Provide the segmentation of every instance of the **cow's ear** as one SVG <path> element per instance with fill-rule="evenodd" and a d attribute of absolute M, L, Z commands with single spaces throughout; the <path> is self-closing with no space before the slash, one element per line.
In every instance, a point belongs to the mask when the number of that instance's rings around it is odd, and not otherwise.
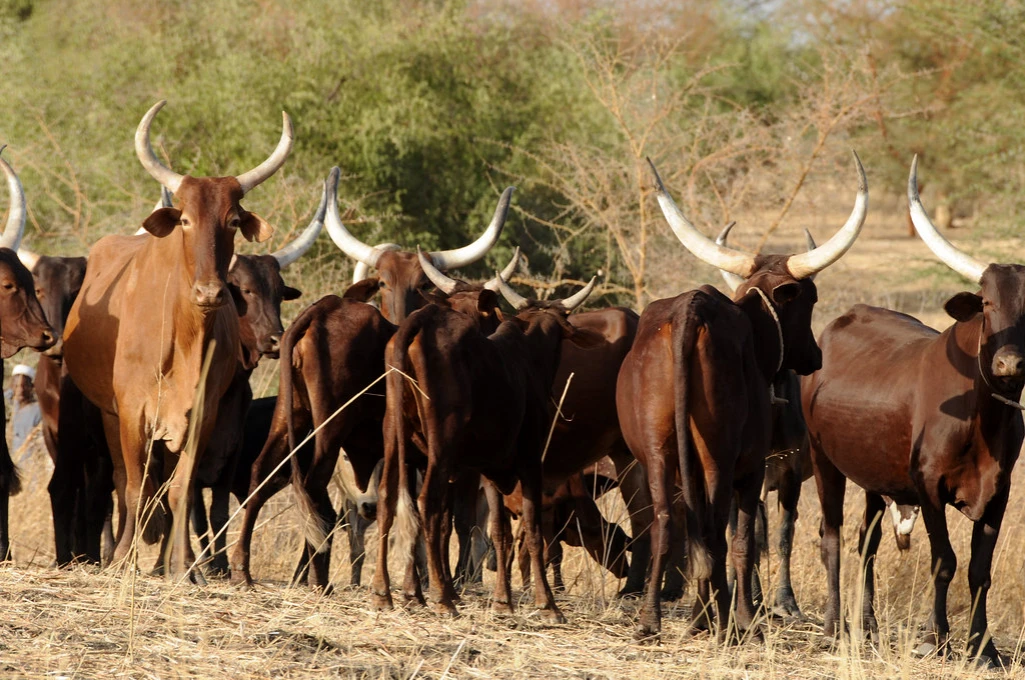
<path fill-rule="evenodd" d="M 776 286 L 772 291 L 772 299 L 777 305 L 782 306 L 794 300 L 800 295 L 801 287 L 799 283 L 795 282 L 788 282 Z"/>
<path fill-rule="evenodd" d="M 244 317 L 247 313 L 247 304 L 239 287 L 233 283 L 229 282 L 227 286 L 230 292 L 239 317 Z"/>
<path fill-rule="evenodd" d="M 498 310 L 499 304 L 498 296 L 495 292 L 488 289 L 484 289 L 480 293 L 477 300 L 477 310 L 482 316 L 487 317 Z"/>
<path fill-rule="evenodd" d="M 273 233 L 273 227 L 256 214 L 242 210 L 240 212 L 240 223 L 239 228 L 246 239 L 251 242 L 265 242 Z"/>
<path fill-rule="evenodd" d="M 178 223 L 181 217 L 181 211 L 175 208 L 160 208 L 151 213 L 144 221 L 142 226 L 152 235 L 159 238 L 162 238 L 170 234 Z"/>
<path fill-rule="evenodd" d="M 288 301 L 298 299 L 303 294 L 300 290 L 288 286 L 284 286 L 282 295 L 282 299 Z"/>
<path fill-rule="evenodd" d="M 379 277 L 371 277 L 360 281 L 351 285 L 342 295 L 343 299 L 347 299 L 360 302 L 369 302 L 378 291 L 381 285 Z"/>
<path fill-rule="evenodd" d="M 981 297 L 973 293 L 965 292 L 961 292 L 949 299 L 944 306 L 945 311 L 953 318 L 958 321 L 967 321 L 983 310 L 983 302 Z"/>

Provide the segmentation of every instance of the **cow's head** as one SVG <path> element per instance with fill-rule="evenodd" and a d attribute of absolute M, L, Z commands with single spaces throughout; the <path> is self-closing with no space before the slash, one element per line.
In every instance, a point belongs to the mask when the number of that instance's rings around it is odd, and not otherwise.
<path fill-rule="evenodd" d="M 504 273 L 497 273 L 493 280 L 497 282 L 499 292 L 516 311 L 515 320 L 525 332 L 539 325 L 545 327 L 547 333 L 557 333 L 563 338 L 582 348 L 590 348 L 606 342 L 604 336 L 589 329 L 577 327 L 569 323 L 568 318 L 573 311 L 582 305 L 596 287 L 597 277 L 593 277 L 585 286 L 569 297 L 561 299 L 541 300 L 524 297 L 520 295 L 506 282 Z"/>
<path fill-rule="evenodd" d="M 988 264 L 978 261 L 956 248 L 940 234 L 929 218 L 920 200 L 917 182 L 917 156 L 913 159 L 908 186 L 909 209 L 916 232 L 939 259 L 961 275 L 981 286 L 978 293 L 961 292 L 945 303 L 945 310 L 957 321 L 966 322 L 980 316 L 979 366 L 984 378 L 999 392 L 1017 394 L 1025 384 L 1025 266 L 1014 264 Z"/>
<path fill-rule="evenodd" d="M 227 274 L 234 252 L 234 236 L 239 231 L 249 241 L 264 242 L 274 230 L 259 216 L 244 209 L 240 202 L 247 192 L 267 179 L 283 164 L 291 149 L 293 133 L 290 118 L 283 112 L 283 130 L 278 146 L 269 158 L 255 168 L 237 177 L 199 178 L 180 175 L 163 166 L 152 151 L 149 139 L 152 120 L 166 102 L 160 101 L 150 109 L 140 123 L 135 136 L 135 148 L 139 160 L 151 175 L 174 195 L 175 207 L 157 209 L 146 218 L 142 226 L 156 238 L 181 238 L 187 273 L 191 280 L 191 302 L 202 309 L 213 309 L 225 304 L 231 297 L 227 284 Z"/>
<path fill-rule="evenodd" d="M 19 259 L 31 271 L 37 298 L 46 318 L 56 334 L 58 341 L 44 354 L 58 359 L 61 355 L 63 330 L 66 319 L 82 285 L 88 260 L 84 257 L 55 257 L 35 254 L 21 247 L 18 252 Z"/>
<path fill-rule="evenodd" d="M 260 356 L 278 358 L 280 341 L 284 331 L 281 320 L 281 304 L 283 300 L 296 300 L 302 292 L 285 284 L 280 272 L 304 255 L 322 230 L 326 206 L 327 195 L 326 183 L 320 205 L 306 229 L 293 241 L 270 255 L 236 255 L 230 265 L 228 282 L 240 319 L 240 335 L 243 364 L 248 368 L 254 367 Z"/>
<path fill-rule="evenodd" d="M 753 255 L 708 239 L 689 222 L 669 195 L 652 163 L 657 187 L 657 197 L 663 213 L 677 237 L 697 257 L 731 275 L 735 286 L 734 300 L 738 302 L 750 295 L 758 295 L 776 322 L 782 341 L 780 368 L 789 368 L 800 374 L 806 375 L 821 368 L 821 352 L 815 340 L 811 326 L 812 310 L 818 298 L 813 276 L 836 261 L 852 246 L 864 223 L 868 205 L 867 179 L 856 152 L 854 156 L 859 182 L 854 208 L 846 223 L 823 245 L 803 253 L 791 255 Z"/>
<path fill-rule="evenodd" d="M 17 253 L 24 231 L 27 210 L 25 199 L 20 180 L 5 159 L 0 158 L 0 170 L 5 175 L 11 199 L 4 231 L 0 238 L 0 357 L 7 358 L 26 346 L 43 352 L 53 346 L 58 336 L 47 321 L 36 295 L 31 271 L 19 260 Z M 6 147 L 0 146 L 0 154 Z"/>
<path fill-rule="evenodd" d="M 370 268 L 378 269 L 379 286 L 382 313 L 393 323 L 400 323 L 410 313 L 424 304 L 424 298 L 419 293 L 430 286 L 430 281 L 424 272 L 415 253 L 402 250 L 400 246 L 389 244 L 372 247 L 355 238 L 344 226 L 338 212 L 334 192 L 329 199 L 326 223 L 329 234 L 337 246 L 358 263 L 354 275 L 354 284 L 364 279 Z M 503 192 L 490 224 L 480 238 L 469 245 L 453 250 L 431 252 L 427 255 L 437 270 L 446 271 L 468 265 L 482 258 L 497 240 L 504 225 L 513 190 L 511 186 Z"/>
<path fill-rule="evenodd" d="M 420 291 L 426 301 L 448 307 L 473 318 L 484 333 L 489 334 L 495 330 L 502 320 L 499 305 L 498 290 L 502 279 L 511 277 L 517 268 L 520 257 L 520 249 L 516 249 L 512 258 L 501 274 L 482 284 L 472 284 L 449 277 L 434 265 L 430 257 L 423 253 L 418 246 L 417 253 L 420 267 L 433 285 L 437 288 L 437 292 Z"/>

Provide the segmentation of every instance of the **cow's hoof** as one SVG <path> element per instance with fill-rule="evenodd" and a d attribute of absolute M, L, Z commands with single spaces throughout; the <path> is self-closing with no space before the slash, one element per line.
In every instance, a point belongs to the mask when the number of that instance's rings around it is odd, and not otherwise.
<path fill-rule="evenodd" d="M 403 605 L 408 607 L 411 606 L 419 606 L 421 607 L 426 606 L 427 603 L 422 593 L 418 592 L 411 593 L 403 591 L 402 595 L 403 599 Z"/>
<path fill-rule="evenodd" d="M 495 600 L 492 604 L 492 611 L 499 614 L 514 614 L 514 609 L 512 604 L 508 602 L 502 602 Z"/>
<path fill-rule="evenodd" d="M 973 662 L 977 668 L 984 670 L 1001 670 L 1010 667 L 1010 659 L 998 651 L 992 643 L 989 643 L 978 655 L 974 657 Z M 970 654 L 973 654 L 974 650 L 970 650 Z"/>
<path fill-rule="evenodd" d="M 188 571 L 187 574 L 187 578 L 192 584 L 203 587 L 208 585 L 206 578 L 205 578 L 201 569 L 197 567 Z"/>
<path fill-rule="evenodd" d="M 451 602 L 436 602 L 431 605 L 431 609 L 437 614 L 441 616 L 445 616 L 453 618 L 459 617 L 460 615 L 456 607 Z"/>
<path fill-rule="evenodd" d="M 539 609 L 538 612 L 540 616 L 546 623 L 553 624 L 563 624 L 567 623 L 567 619 L 557 607 L 551 607 L 549 608 Z"/>
<path fill-rule="evenodd" d="M 639 623 L 634 632 L 634 638 L 639 641 L 652 642 L 657 642 L 660 637 L 660 625 L 656 622 L 645 622 L 643 621 Z"/>
<path fill-rule="evenodd" d="M 670 601 L 674 602 L 679 600 L 683 597 L 684 591 L 682 587 L 678 588 L 674 587 L 675 588 L 667 588 L 662 590 L 660 594 L 660 599 L 663 601 Z"/>
<path fill-rule="evenodd" d="M 371 608 L 378 611 L 388 611 L 393 609 L 394 607 L 390 594 L 371 593 Z"/>

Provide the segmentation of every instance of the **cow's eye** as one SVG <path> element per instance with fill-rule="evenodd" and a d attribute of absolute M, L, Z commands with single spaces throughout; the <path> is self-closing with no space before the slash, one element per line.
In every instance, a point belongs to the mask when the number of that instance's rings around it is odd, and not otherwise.
<path fill-rule="evenodd" d="M 10 282 L 4 282 L 3 285 L 4 290 L 9 291 L 13 291 L 16 289 L 16 285 L 14 283 Z"/>
<path fill-rule="evenodd" d="M 251 290 L 250 290 L 246 288 L 242 288 L 241 291 L 244 295 L 249 296 L 252 294 Z"/>
<path fill-rule="evenodd" d="M 229 220 L 228 225 L 230 228 L 237 229 L 240 225 L 240 218 L 236 216 Z"/>
<path fill-rule="evenodd" d="M 191 226 L 189 219 L 185 217 L 181 217 L 179 220 L 179 224 L 183 227 L 187 227 Z"/>

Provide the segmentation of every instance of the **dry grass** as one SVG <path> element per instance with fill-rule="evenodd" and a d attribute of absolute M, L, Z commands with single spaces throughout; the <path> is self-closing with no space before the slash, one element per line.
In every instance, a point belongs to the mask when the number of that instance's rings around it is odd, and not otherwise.
<path fill-rule="evenodd" d="M 578 550 L 568 547 L 564 569 L 568 590 L 558 598 L 570 622 L 561 626 L 544 625 L 533 614 L 528 595 L 514 616 L 496 616 L 486 607 L 492 574 L 486 574 L 486 586 L 467 591 L 459 619 L 440 618 L 426 609 L 371 612 L 367 590 L 341 587 L 349 581 L 346 540 L 337 540 L 332 571 L 338 588 L 328 597 L 285 586 L 299 552 L 301 533 L 289 490 L 275 497 L 263 510 L 253 549 L 253 572 L 260 585 L 250 593 L 217 581 L 204 588 L 90 569 L 53 570 L 52 530 L 47 492 L 49 464 L 40 443 L 22 469 L 26 491 L 12 499 L 12 530 L 16 565 L 0 567 L 0 674 L 6 676 L 99 677 L 299 677 L 313 675 L 379 678 L 444 677 L 545 677 L 616 678 L 709 677 L 749 678 L 979 677 L 964 659 L 915 659 L 910 654 L 931 604 L 928 542 L 922 525 L 915 530 L 912 551 L 900 557 L 886 530 L 877 567 L 877 604 L 881 635 L 877 643 L 837 642 L 822 636 L 818 626 L 826 599 L 824 572 L 818 558 L 818 502 L 813 483 L 805 484 L 795 542 L 793 569 L 795 590 L 809 622 L 764 621 L 765 641 L 726 647 L 706 637 L 686 638 L 682 634 L 690 603 L 667 605 L 661 643 L 640 645 L 632 639 L 637 602 L 615 599 L 619 584 Z M 945 325 L 941 302 L 965 285 L 941 271 L 920 242 L 906 237 L 898 202 L 877 201 L 864 235 L 847 257 L 821 276 L 816 329 L 857 300 L 884 304 L 924 315 L 931 324 Z M 1002 651 L 1022 656 L 1025 544 L 1018 538 L 1025 529 L 1025 493 L 1016 470 L 1011 501 L 995 557 L 989 607 L 991 628 Z M 952 509 L 948 514 L 960 568 L 950 591 L 950 616 L 957 649 L 962 649 L 969 609 L 966 572 L 971 524 Z M 856 542 L 863 496 L 849 486 L 843 550 L 845 597 L 855 599 Z M 837 210 L 800 210 L 772 239 L 775 246 L 800 243 L 798 228 L 812 225 L 818 235 L 847 217 L 843 205 Z M 1020 241 L 986 242 L 992 252 L 1021 252 Z M 601 499 L 608 517 L 623 520 L 623 508 L 615 498 Z M 155 546 L 142 548 L 140 564 L 148 568 L 158 558 Z M 266 367 L 256 390 L 273 389 L 273 367 Z M 751 246 L 759 233 L 739 231 L 736 242 Z M 774 553 L 763 565 L 771 584 L 777 561 Z M 372 527 L 367 551 L 374 556 L 377 536 Z M 373 575 L 372 556 L 363 572 L 366 584 Z M 776 527 L 776 508 L 769 508 L 773 533 Z M 1007 675 L 1025 675 L 1018 665 Z"/>

